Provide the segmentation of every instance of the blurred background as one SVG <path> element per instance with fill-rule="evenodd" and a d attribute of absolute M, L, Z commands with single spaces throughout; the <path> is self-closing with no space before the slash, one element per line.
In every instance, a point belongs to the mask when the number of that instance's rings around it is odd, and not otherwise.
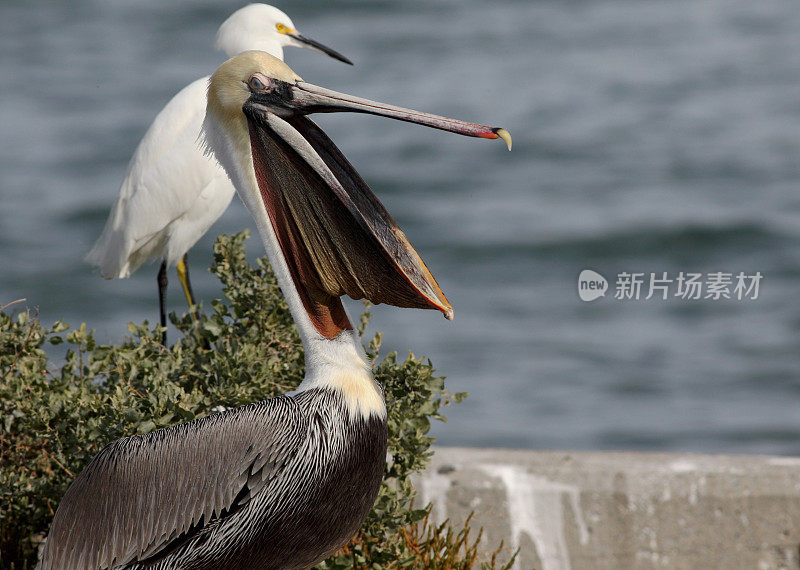
<path fill-rule="evenodd" d="M 385 332 L 384 348 L 430 356 L 452 391 L 470 391 L 468 401 L 447 411 L 450 422 L 433 427 L 442 444 L 530 448 L 671 450 L 736 453 L 800 454 L 800 29 L 800 4 L 793 0 L 550 0 L 471 0 L 278 1 L 301 32 L 345 54 L 357 64 L 353 68 L 306 50 L 286 49 L 286 61 L 307 81 L 360 96 L 510 129 L 515 149 L 370 116 L 334 115 L 315 118 L 356 166 L 423 256 L 456 310 L 452 324 L 435 312 L 376 307 L 371 329 Z M 23 296 L 45 321 L 87 322 L 106 343 L 122 339 L 128 321 L 157 320 L 155 264 L 142 266 L 129 280 L 105 281 L 81 260 L 100 233 L 133 151 L 157 112 L 184 84 L 213 71 L 224 58 L 212 48 L 217 25 L 244 3 L 206 0 L 75 0 L 60 2 L 3 0 L 0 13 L 0 306 Z M 589 304 L 578 299 L 577 275 L 588 267 L 614 281 L 619 272 L 762 272 L 758 300 L 615 300 L 612 293 Z M 225 215 L 190 253 L 194 291 L 205 303 L 222 294 L 208 271 L 214 236 L 253 226 L 237 198 Z M 171 271 L 169 309 L 186 310 L 175 271 Z M 264 253 L 258 238 L 248 242 L 251 257 Z"/>

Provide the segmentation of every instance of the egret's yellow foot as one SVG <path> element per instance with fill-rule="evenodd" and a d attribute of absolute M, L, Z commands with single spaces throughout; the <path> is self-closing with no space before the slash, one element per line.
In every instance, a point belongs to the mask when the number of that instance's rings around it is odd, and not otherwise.
<path fill-rule="evenodd" d="M 196 322 L 197 318 L 196 313 L 192 308 L 196 305 L 189 277 L 189 273 L 186 253 L 176 265 L 178 276 L 182 287 L 193 317 Z"/>

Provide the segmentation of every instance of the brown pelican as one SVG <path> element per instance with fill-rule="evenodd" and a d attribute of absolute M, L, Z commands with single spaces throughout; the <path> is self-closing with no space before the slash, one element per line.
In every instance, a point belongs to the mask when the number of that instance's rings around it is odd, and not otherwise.
<path fill-rule="evenodd" d="M 387 430 L 384 397 L 340 301 L 342 294 L 403 307 L 434 308 L 452 319 L 452 307 L 410 243 L 344 156 L 306 114 L 314 112 L 356 111 L 399 119 L 471 136 L 511 139 L 506 131 L 395 107 L 324 89 L 305 82 L 281 61 L 263 52 L 247 51 L 224 63 L 210 79 L 205 127 L 207 140 L 254 217 L 272 265 L 300 333 L 306 356 L 306 377 L 295 392 L 147 434 L 120 439 L 104 448 L 72 483 L 57 510 L 43 554 L 43 569 L 308 569 L 342 547 L 360 527 L 375 499 L 384 472 Z"/>
<path fill-rule="evenodd" d="M 86 261 L 100 268 L 102 276 L 108 279 L 126 278 L 150 257 L 162 260 L 157 277 L 161 327 L 167 327 L 166 304 L 167 268 L 175 265 L 189 306 L 195 305 L 186 258 L 187 253 L 227 208 L 235 192 L 227 176 L 213 156 L 205 155 L 198 142 L 205 113 L 208 79 L 207 75 L 186 86 L 160 111 L 135 151 L 101 236 L 86 257 Z M 283 59 L 283 48 L 289 46 L 311 49 L 351 65 L 349 60 L 337 52 L 298 33 L 290 17 L 271 5 L 251 4 L 234 12 L 219 28 L 215 47 L 230 57 L 246 50 L 258 49 Z M 166 345 L 166 331 L 161 341 Z"/>

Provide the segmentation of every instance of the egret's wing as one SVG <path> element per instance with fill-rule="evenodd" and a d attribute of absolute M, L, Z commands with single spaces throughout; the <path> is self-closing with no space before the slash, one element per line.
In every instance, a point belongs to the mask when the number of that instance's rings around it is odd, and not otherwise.
<path fill-rule="evenodd" d="M 205 96 L 208 78 L 201 78 L 186 87 L 173 98 L 158 115 L 136 149 L 102 234 L 85 259 L 90 263 L 99 267 L 106 278 L 126 277 L 150 256 L 163 257 L 178 250 L 178 257 L 187 251 L 223 212 L 233 195 L 234 191 L 223 170 L 213 157 L 206 156 L 197 142 L 205 113 Z M 207 204 L 199 208 L 200 215 L 189 213 L 204 193 L 217 192 L 219 186 L 224 189 L 221 204 L 209 208 Z M 201 228 L 196 231 L 182 231 L 177 238 L 186 243 L 170 244 L 177 230 L 171 226 L 186 218 L 189 224 Z"/>
<path fill-rule="evenodd" d="M 375 303 L 386 303 L 401 307 L 435 308 L 450 316 L 452 309 L 432 275 L 400 229 L 355 170 L 327 136 L 309 118 L 298 116 L 286 121 L 270 113 L 249 120 L 251 144 L 257 180 L 272 222 L 290 268 L 314 295 L 340 296 L 346 294 L 355 299 L 365 298 Z"/>
<path fill-rule="evenodd" d="M 174 540 L 217 517 L 222 517 L 246 503 L 274 479 L 296 453 L 304 437 L 304 421 L 296 402 L 288 397 L 279 397 L 142 435 L 117 440 L 98 453 L 67 490 L 54 518 L 42 558 L 42 570 L 94 570 L 110 568 L 152 556 Z"/>

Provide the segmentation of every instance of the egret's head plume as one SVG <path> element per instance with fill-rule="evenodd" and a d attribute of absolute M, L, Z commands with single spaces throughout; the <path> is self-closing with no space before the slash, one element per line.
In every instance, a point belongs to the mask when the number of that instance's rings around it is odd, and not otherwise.
<path fill-rule="evenodd" d="M 283 60 L 283 48 L 289 46 L 310 49 L 352 65 L 350 60 L 338 52 L 312 39 L 302 35 L 296 28 L 289 16 L 274 6 L 256 3 L 248 5 L 234 12 L 219 28 L 215 45 L 216 49 L 224 52 L 230 57 L 247 50 L 258 50 L 267 52 Z"/>
<path fill-rule="evenodd" d="M 282 47 L 293 45 L 292 39 L 287 35 L 285 31 L 296 31 L 291 18 L 278 8 L 267 4 L 253 3 L 238 10 L 225 20 L 218 30 L 215 46 L 218 50 L 225 52 L 229 57 L 250 49 L 257 49 L 268 52 L 277 57 L 283 57 Z"/>

